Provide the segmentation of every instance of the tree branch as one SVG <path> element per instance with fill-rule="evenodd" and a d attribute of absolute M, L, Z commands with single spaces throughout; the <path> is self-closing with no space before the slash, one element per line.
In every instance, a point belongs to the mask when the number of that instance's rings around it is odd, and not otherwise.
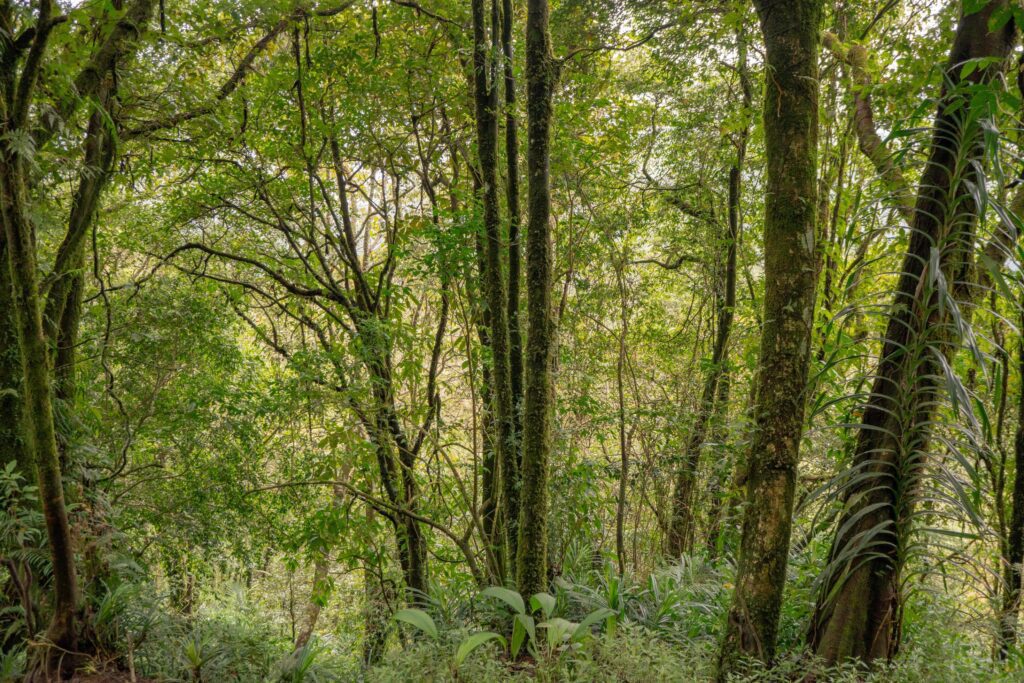
<path fill-rule="evenodd" d="M 125 132 L 122 136 L 128 139 L 144 136 L 163 129 L 172 128 L 210 113 L 236 89 L 253 69 L 253 65 L 258 56 L 294 21 L 312 16 L 326 17 L 338 14 L 351 6 L 354 2 L 347 2 L 337 7 L 311 11 L 300 8 L 283 18 L 276 24 L 258 41 L 250 48 L 232 74 L 222 85 L 212 100 L 194 109 L 177 113 L 162 119 L 147 122 Z"/>
<path fill-rule="evenodd" d="M 908 224 L 913 224 L 915 194 L 913 188 L 906 179 L 886 144 L 877 131 L 870 97 L 871 79 L 866 69 L 868 62 L 868 52 L 861 44 L 845 45 L 832 33 L 824 32 L 823 43 L 841 63 L 848 65 L 853 97 L 854 119 L 859 148 L 873 165 L 887 190 L 893 194 L 897 209 Z"/>

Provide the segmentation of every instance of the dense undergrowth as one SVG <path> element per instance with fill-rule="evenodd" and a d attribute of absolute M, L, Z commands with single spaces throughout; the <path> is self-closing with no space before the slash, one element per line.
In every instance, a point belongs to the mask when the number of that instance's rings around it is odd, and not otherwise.
<path fill-rule="evenodd" d="M 434 637 L 393 619 L 387 653 L 371 667 L 362 663 L 362 623 L 330 610 L 336 601 L 351 598 L 336 593 L 326 605 L 315 637 L 305 648 L 293 651 L 294 624 L 282 615 L 295 612 L 295 606 L 264 602 L 268 586 L 224 579 L 216 592 L 203 595 L 189 617 L 170 607 L 172 601 L 152 583 L 120 583 L 92 603 L 100 652 L 91 665 L 92 670 L 131 672 L 141 681 L 272 682 L 364 681 L 368 683 L 397 683 L 409 681 L 625 681 L 632 682 L 709 680 L 714 669 L 719 632 L 728 605 L 733 569 L 725 563 L 685 557 L 682 563 L 660 569 L 646 578 L 618 577 L 611 566 L 557 579 L 544 622 L 538 605 L 536 634 L 526 638 L 519 657 L 509 657 L 514 609 L 467 586 L 434 593 L 450 597 L 429 602 L 424 609 L 437 629 Z M 795 568 L 780 630 L 780 662 L 770 671 L 753 664 L 737 681 L 799 681 L 812 672 L 819 681 L 913 682 L 960 681 L 1018 681 L 1024 679 L 1024 655 L 1016 651 L 1004 662 L 994 661 L 977 622 L 941 594 L 922 591 L 907 619 L 906 644 L 894 662 L 868 671 L 851 666 L 827 670 L 802 653 L 802 640 L 812 596 L 812 583 Z M 18 650 L 0 659 L 0 677 L 16 681 L 26 659 Z M 571 628 L 596 611 L 613 615 L 570 637 Z M 465 653 L 458 652 L 475 633 L 500 635 Z M 545 637 L 543 623 L 564 620 L 570 631 Z"/>

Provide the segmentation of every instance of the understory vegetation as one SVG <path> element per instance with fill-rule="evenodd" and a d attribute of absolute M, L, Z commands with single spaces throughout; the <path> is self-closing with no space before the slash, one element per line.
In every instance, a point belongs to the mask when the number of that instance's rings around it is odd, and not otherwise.
<path fill-rule="evenodd" d="M 577 623 L 596 609 L 614 610 L 613 628 L 606 621 L 576 642 L 551 645 L 543 638 L 520 659 L 510 660 L 507 644 L 489 640 L 457 661 L 458 650 L 475 633 L 511 633 L 511 609 L 501 601 L 481 595 L 469 584 L 449 586 L 426 608 L 438 630 L 434 638 L 413 627 L 394 630 L 395 644 L 382 660 L 367 668 L 363 656 L 363 618 L 345 607 L 357 597 L 340 590 L 325 601 L 326 622 L 311 642 L 296 651 L 297 607 L 286 598 L 296 586 L 281 578 L 288 572 L 269 572 L 249 585 L 226 576 L 213 579 L 190 617 L 168 608 L 168 596 L 155 593 L 151 584 L 125 582 L 101 595 L 93 608 L 104 651 L 87 669 L 134 671 L 140 681 L 363 681 L 383 683 L 405 681 L 692 681 L 713 678 L 719 637 L 730 592 L 733 568 L 701 558 L 685 558 L 680 564 L 664 567 L 642 580 L 618 577 L 613 567 L 589 568 L 590 557 L 572 577 L 559 580 L 553 593 L 556 614 Z M 811 595 L 811 576 L 792 576 L 793 597 L 781 617 L 779 648 L 786 653 L 770 670 L 753 661 L 734 678 L 743 681 L 789 681 L 812 672 L 822 680 L 843 682 L 1016 681 L 1024 672 L 1024 657 L 997 664 L 990 657 L 991 642 L 965 618 L 961 608 L 936 592 L 918 599 L 900 659 L 868 671 L 853 664 L 830 666 L 801 653 Z M 24 650 L 13 650 L 2 660 L 2 675 L 14 679 L 25 670 Z"/>

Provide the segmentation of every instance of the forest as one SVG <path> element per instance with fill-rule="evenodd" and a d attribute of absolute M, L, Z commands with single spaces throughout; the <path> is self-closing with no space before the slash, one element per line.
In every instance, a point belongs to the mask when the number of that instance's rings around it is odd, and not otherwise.
<path fill-rule="evenodd" d="M 107 683 L 616 681 L 1001 682 L 1024 681 L 1024 244 L 1024 1 L 1009 0 L 0 0 L 0 681 Z"/>

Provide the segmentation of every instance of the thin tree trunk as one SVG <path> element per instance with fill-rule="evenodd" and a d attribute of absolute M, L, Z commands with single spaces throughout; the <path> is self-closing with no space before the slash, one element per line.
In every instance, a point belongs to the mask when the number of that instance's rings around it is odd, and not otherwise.
<path fill-rule="evenodd" d="M 362 657 L 364 666 L 370 667 L 379 663 L 386 650 L 388 637 L 393 623 L 391 617 L 394 610 L 392 605 L 396 598 L 393 583 L 382 575 L 379 567 L 375 567 L 367 560 L 363 561 L 364 598 L 364 634 L 362 646 Z M 374 512 L 372 507 L 367 506 L 367 520 L 372 521 Z"/>
<path fill-rule="evenodd" d="M 748 466 L 747 493 L 735 591 L 723 639 L 717 677 L 724 681 L 743 656 L 773 661 L 788 555 L 799 448 L 802 431 L 816 283 L 816 165 L 818 106 L 818 49 L 821 0 L 790 0 L 783 2 L 756 1 L 766 48 L 766 78 L 764 115 L 767 167 L 765 222 L 765 302 L 754 416 L 755 425 Z"/>
<path fill-rule="evenodd" d="M 691 548 L 695 534 L 694 489 L 701 451 L 704 447 L 709 427 L 722 412 L 722 404 L 728 400 L 728 346 L 736 304 L 736 269 L 737 251 L 741 227 L 741 210 L 742 176 L 749 133 L 749 123 L 738 134 L 736 141 L 736 155 L 728 176 L 728 232 L 724 239 L 725 253 L 724 263 L 721 267 L 722 279 L 718 294 L 716 337 L 712 354 L 712 364 L 705 381 L 700 410 L 677 473 L 673 497 L 673 508 L 667 540 L 667 549 L 670 556 L 677 557 Z M 737 70 L 739 74 L 742 106 L 746 111 L 751 106 L 752 92 L 747 66 L 747 45 L 745 33 L 740 29 L 737 33 Z M 712 549 L 716 544 L 721 506 L 721 483 L 713 477 L 709 520 L 708 547 Z"/>
<path fill-rule="evenodd" d="M 620 466 L 616 512 L 616 552 L 620 575 L 625 575 L 626 561 L 624 531 L 629 475 L 630 456 L 626 425 L 626 414 L 624 384 L 624 376 L 627 357 L 627 340 L 629 315 L 623 271 L 625 265 L 621 263 L 615 268 L 620 299 L 620 326 L 618 338 L 618 350 L 616 368 L 616 377 L 619 448 L 620 452 Z"/>
<path fill-rule="evenodd" d="M 523 356 L 520 320 L 520 232 L 521 214 L 520 210 L 518 126 L 516 116 L 516 83 L 514 73 L 513 29 L 514 17 L 512 0 L 502 0 L 502 44 L 504 71 L 506 183 L 506 200 L 509 226 L 508 233 L 508 309 L 510 386 L 513 415 L 513 441 L 517 462 L 521 460 L 522 407 L 523 385 Z"/>
<path fill-rule="evenodd" d="M 1024 340 L 1020 341 L 1018 353 L 1018 365 L 1021 384 L 1018 399 L 1018 421 L 1014 445 L 1014 481 L 1010 505 L 1010 520 L 1006 535 L 1006 550 L 1001 620 L 1000 625 L 999 654 L 1001 658 L 1005 658 L 1011 649 L 1016 645 L 1022 586 L 1022 563 L 1024 563 Z M 1024 324 L 1024 313 L 1020 321 Z"/>
<path fill-rule="evenodd" d="M 497 434 L 494 442 L 495 454 L 499 464 L 503 495 L 503 518 L 510 558 L 514 556 L 519 512 L 519 467 L 514 443 L 509 344 L 508 305 L 502 261 L 502 244 L 498 197 L 497 159 L 498 113 L 498 89 L 496 59 L 488 55 L 497 52 L 498 23 L 497 0 L 492 0 L 491 25 L 492 37 L 489 41 L 483 0 L 472 0 L 474 39 L 474 96 L 477 133 L 477 147 L 481 180 L 485 242 L 485 295 L 490 327 L 492 398 L 494 405 L 493 419 Z"/>
<path fill-rule="evenodd" d="M 115 156 L 115 143 L 109 126 L 107 109 L 112 93 L 112 78 L 108 77 L 99 88 L 99 105 L 90 117 L 84 144 L 83 170 L 74 196 L 66 233 L 57 253 L 52 281 L 46 292 L 43 316 L 44 331 L 53 348 L 55 396 L 64 412 L 70 412 L 74 406 L 76 358 L 84 285 L 85 244 L 87 236 L 94 222 L 101 195 L 112 174 Z M 58 433 L 58 447 L 60 452 L 62 472 L 67 472 L 70 460 L 69 446 L 73 436 L 69 433 Z"/>
<path fill-rule="evenodd" d="M 400 560 L 407 590 L 406 598 L 412 603 L 421 605 L 429 589 L 426 540 L 421 524 L 412 515 L 418 514 L 419 494 L 415 473 L 417 449 L 423 442 L 411 443 L 404 430 L 398 415 L 395 398 L 390 340 L 381 328 L 379 301 L 365 280 L 365 260 L 358 257 L 348 198 L 347 171 L 342 160 L 337 140 L 332 138 L 329 143 L 336 177 L 342 229 L 347 247 L 347 263 L 354 273 L 356 309 L 351 313 L 355 330 L 361 342 L 357 347 L 372 384 L 373 409 L 365 414 L 364 425 L 375 446 L 382 486 L 389 502 L 399 510 L 390 515 L 395 530 Z M 447 308 L 445 303 L 440 323 L 442 332 L 446 320 Z M 340 371 L 339 380 L 345 383 L 344 372 Z"/>
<path fill-rule="evenodd" d="M 721 453 L 721 460 L 713 472 L 709 497 L 709 526 L 705 541 L 705 546 L 709 557 L 714 558 L 719 554 L 723 541 L 723 531 L 728 521 L 731 507 L 730 501 L 735 497 L 730 483 L 737 464 L 728 457 L 728 448 L 725 443 L 728 436 L 727 422 L 731 384 L 731 374 L 727 365 L 719 379 L 712 437 Z"/>
<path fill-rule="evenodd" d="M 929 159 L 920 183 L 908 249 L 905 255 L 873 387 L 859 432 L 851 471 L 856 480 L 844 490 L 845 504 L 832 545 L 827 575 L 812 618 L 809 641 L 814 651 L 829 663 L 858 658 L 867 662 L 893 656 L 899 647 L 902 615 L 901 575 L 914 483 L 907 469 L 920 471 L 919 460 L 927 450 L 929 424 L 936 404 L 940 403 L 936 379 L 942 372 L 935 351 L 951 356 L 958 342 L 947 308 L 938 306 L 936 288 L 929 286 L 932 251 L 940 250 L 939 266 L 955 300 L 968 309 L 972 302 L 974 228 L 978 209 L 969 195 L 968 183 L 981 181 L 971 160 L 980 160 L 977 127 L 965 126 L 963 118 L 969 110 L 958 91 L 962 65 L 966 60 L 992 57 L 1003 63 L 1016 39 L 1012 21 L 996 34 L 988 31 L 989 17 L 1006 2 L 999 0 L 960 20 L 945 72 L 945 86 L 936 117 Z M 975 70 L 969 80 L 983 83 L 999 73 L 1001 65 Z"/>
<path fill-rule="evenodd" d="M 554 327 L 551 308 L 552 271 L 552 237 L 549 223 L 551 210 L 549 166 L 553 87 L 557 76 L 557 67 L 552 55 L 548 26 L 549 12 L 547 0 L 527 0 L 526 51 L 528 136 L 528 202 L 527 251 L 526 255 L 528 334 L 526 350 L 522 454 L 522 501 L 517 562 L 517 581 L 520 592 L 527 595 L 547 589 L 547 481 L 552 413 L 552 374 Z"/>
<path fill-rule="evenodd" d="M 293 650 L 298 651 L 305 647 L 309 642 L 315 630 L 322 608 L 322 597 L 326 589 L 329 571 L 328 557 L 320 556 L 315 563 L 314 572 L 311 588 L 311 596 L 305 610 L 302 623 L 295 640 Z"/>
<path fill-rule="evenodd" d="M 507 539 L 503 533 L 499 504 L 502 498 L 499 464 L 495 443 L 499 437 L 494 415 L 495 403 L 493 398 L 492 367 L 489 353 L 481 369 L 482 439 L 482 513 L 486 542 L 490 544 L 499 576 L 504 577 L 508 570 Z M 490 351 L 490 319 L 486 304 L 479 302 L 472 287 L 467 287 L 474 316 L 477 332 L 481 347 Z M 486 290 L 486 261 L 483 235 L 478 230 L 475 236 L 478 282 L 481 292 Z M 479 196 L 481 190 L 474 180 L 474 195 Z"/>

